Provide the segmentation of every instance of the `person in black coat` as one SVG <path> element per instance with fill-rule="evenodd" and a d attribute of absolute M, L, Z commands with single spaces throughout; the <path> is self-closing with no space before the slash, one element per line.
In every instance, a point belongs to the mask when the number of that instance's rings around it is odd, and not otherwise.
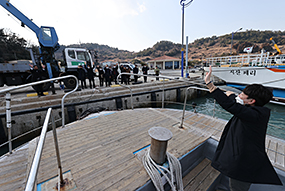
<path fill-rule="evenodd" d="M 136 64 L 134 70 L 133 68 L 133 73 L 136 74 L 138 74 L 139 70 Z M 136 75 L 134 75 L 134 82 L 137 82 L 138 76 Z"/>
<path fill-rule="evenodd" d="M 84 70 L 82 65 L 78 65 L 77 71 L 78 73 L 78 79 L 81 83 L 81 87 L 82 89 L 87 88 L 86 83 L 86 71 Z"/>
<path fill-rule="evenodd" d="M 44 75 L 44 72 L 40 69 L 39 69 L 37 65 L 32 66 L 31 64 L 31 68 L 32 67 L 30 70 L 32 74 L 32 82 L 42 81 L 41 80 Z M 44 96 L 43 91 L 43 84 L 37 84 L 39 85 L 34 85 L 34 89 L 36 90 L 38 97 L 43 96 Z"/>
<path fill-rule="evenodd" d="M 94 76 L 95 76 L 93 71 L 94 67 L 94 64 L 92 67 L 88 64 L 89 65 L 85 65 L 85 68 L 87 72 L 87 77 L 89 80 L 90 89 L 92 89 L 92 85 L 93 83 L 93 88 L 95 88 Z"/>
<path fill-rule="evenodd" d="M 104 71 L 101 66 L 97 66 L 98 73 L 99 77 L 99 82 L 101 88 L 103 86 L 104 78 Z"/>
<path fill-rule="evenodd" d="M 128 85 L 130 84 L 130 75 L 125 75 L 125 84 Z M 126 73 L 130 73 L 130 68 L 127 64 L 125 67 L 125 71 Z"/>
<path fill-rule="evenodd" d="M 249 190 L 251 183 L 264 184 L 271 184 L 282 185 L 282 184 L 269 159 L 265 151 L 265 144 L 266 132 L 270 114 L 270 109 L 263 106 L 270 101 L 273 95 L 270 90 L 259 84 L 252 84 L 247 86 L 242 93 L 236 96 L 231 92 L 224 93 L 211 82 L 210 78 L 212 70 L 210 66 L 210 71 L 205 77 L 206 84 L 215 100 L 226 110 L 234 116 L 229 120 L 224 129 L 214 156 L 212 160 L 212 166 L 223 174 L 230 178 L 230 186 L 231 190 L 238 190 L 237 188 L 241 188 L 240 190 Z"/>
<path fill-rule="evenodd" d="M 110 86 L 111 84 L 112 72 L 108 65 L 106 65 L 105 69 L 104 67 L 105 73 L 105 77 L 104 75 L 105 79 L 106 87 Z"/>
<path fill-rule="evenodd" d="M 118 64 L 116 63 L 117 64 L 113 66 L 112 73 L 113 78 L 115 82 L 115 84 L 118 84 L 117 80 L 118 74 L 119 76 L 118 69 Z"/>
<path fill-rule="evenodd" d="M 142 67 L 142 71 L 144 75 L 146 75 L 148 74 L 149 67 L 145 65 Z M 147 80 L 147 77 L 145 76 L 144 77 L 144 81 L 146 84 Z"/>
<path fill-rule="evenodd" d="M 126 76 L 127 75 L 123 74 L 121 76 L 121 84 L 125 83 L 126 85 Z M 123 65 L 121 65 L 120 68 L 121 73 L 126 73 L 126 67 Z"/>

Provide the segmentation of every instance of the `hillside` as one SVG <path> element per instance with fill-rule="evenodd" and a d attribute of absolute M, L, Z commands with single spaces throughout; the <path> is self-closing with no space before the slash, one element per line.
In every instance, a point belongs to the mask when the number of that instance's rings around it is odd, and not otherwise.
<path fill-rule="evenodd" d="M 137 62 L 146 62 L 149 60 L 165 55 L 180 58 L 181 56 L 181 44 L 165 40 L 158 42 L 151 47 L 138 52 L 132 52 L 111 47 L 107 45 L 102 45 L 95 43 L 74 44 L 66 46 L 62 44 L 60 49 L 56 53 L 56 59 L 62 60 L 62 50 L 66 47 L 79 47 L 86 48 L 93 51 L 96 51 L 98 55 L 98 61 L 99 63 L 111 61 L 118 62 L 130 62 L 135 60 Z M 243 53 L 244 47 L 254 46 L 253 52 L 259 52 L 263 48 L 267 51 L 276 52 L 275 48 L 270 40 L 272 36 L 278 46 L 281 50 L 285 48 L 285 31 L 264 31 L 248 30 L 246 31 L 237 33 L 234 35 L 232 52 L 235 54 Z M 195 40 L 194 42 L 189 44 L 188 58 L 191 60 L 200 60 L 207 57 L 218 56 L 225 56 L 230 54 L 231 50 L 231 34 L 227 34 L 222 36 L 214 36 Z M 26 49 L 28 45 L 27 41 L 24 39 L 19 37 L 13 33 L 5 33 L 5 29 L 0 29 L 0 62 L 3 62 L 18 59 L 25 59 L 29 58 L 29 53 Z M 35 51 L 35 46 L 32 47 Z"/>
<path fill-rule="evenodd" d="M 160 41 L 155 44 L 151 47 L 138 52 L 131 52 L 110 47 L 106 45 L 100 45 L 95 43 L 81 44 L 81 46 L 98 52 L 99 62 L 113 61 L 118 62 L 132 61 L 133 59 L 138 60 L 145 62 L 154 58 L 166 55 L 174 57 L 181 58 L 181 44 L 168 41 Z M 276 51 L 272 43 L 269 39 L 273 37 L 278 46 L 281 50 L 285 48 L 285 31 L 260 31 L 248 30 L 248 31 L 236 33 L 234 36 L 233 43 L 232 53 L 235 54 L 243 53 L 243 50 L 245 47 L 254 46 L 253 53 L 258 52 L 263 48 L 267 51 L 276 52 Z M 203 58 L 214 56 L 223 56 L 230 55 L 231 49 L 231 34 L 227 34 L 219 37 L 215 36 L 204 38 L 198 39 L 193 42 L 189 44 L 188 56 L 190 60 L 200 60 Z M 78 47 L 78 45 L 69 45 L 72 47 Z"/>

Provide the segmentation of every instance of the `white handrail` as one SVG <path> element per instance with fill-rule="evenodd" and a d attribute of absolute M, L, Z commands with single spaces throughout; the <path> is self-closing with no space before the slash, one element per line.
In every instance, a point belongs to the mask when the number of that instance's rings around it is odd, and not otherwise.
<path fill-rule="evenodd" d="M 52 126 L 56 151 L 57 160 L 58 164 L 59 172 L 59 183 L 62 184 L 64 183 L 63 179 L 61 163 L 60 157 L 59 150 L 58 142 L 56 132 L 55 123 L 54 119 L 52 115 L 52 108 L 49 108 L 47 112 L 46 116 L 41 133 L 37 146 L 36 150 L 31 167 L 26 185 L 25 191 L 33 191 L 34 189 L 35 184 L 37 175 L 42 153 L 46 135 L 50 119 L 51 117 L 52 122 Z M 58 186 L 59 188 L 61 187 L 59 186 Z"/>
<path fill-rule="evenodd" d="M 7 89 L 0 90 L 0 94 L 5 93 L 6 93 L 6 124 L 8 131 L 9 152 L 11 155 L 12 151 L 11 132 L 11 126 L 12 128 L 11 121 L 11 94 L 10 92 L 15 90 L 20 89 L 31 86 L 49 82 L 57 80 L 60 80 L 68 78 L 74 78 L 76 81 L 76 85 L 75 89 L 65 94 L 62 99 L 62 125 L 64 128 L 64 122 L 65 124 L 64 117 L 64 100 L 66 96 L 76 91 L 78 87 L 78 80 L 76 76 L 72 75 L 66 75 L 68 76 L 59 77 L 45 80 L 34 82 L 31 83 L 18 86 L 6 88 Z"/>

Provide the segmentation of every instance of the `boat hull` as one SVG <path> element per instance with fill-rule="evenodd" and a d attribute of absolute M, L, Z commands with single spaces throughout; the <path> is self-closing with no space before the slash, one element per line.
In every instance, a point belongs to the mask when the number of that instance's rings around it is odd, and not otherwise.
<path fill-rule="evenodd" d="M 281 68 L 271 67 L 273 68 L 265 67 L 212 67 L 213 75 L 214 75 L 224 81 L 230 86 L 237 87 L 237 84 L 239 89 L 243 89 L 246 85 L 255 83 L 264 85 L 266 87 L 272 88 L 274 89 L 273 93 L 275 98 L 276 97 L 285 98 L 285 68 Z M 207 66 L 205 69 L 207 72 L 209 69 Z"/>

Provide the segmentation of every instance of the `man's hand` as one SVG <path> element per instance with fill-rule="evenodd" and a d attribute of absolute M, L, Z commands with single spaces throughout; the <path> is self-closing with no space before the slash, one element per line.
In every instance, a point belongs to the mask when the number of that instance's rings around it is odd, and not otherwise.
<path fill-rule="evenodd" d="M 230 91 L 226 91 L 226 95 L 229 96 L 232 94 L 236 94 L 234 92 Z"/>
<path fill-rule="evenodd" d="M 204 80 L 207 85 L 210 81 L 212 71 L 212 67 L 210 65 L 209 70 L 209 72 L 207 72 L 205 77 Z"/>

